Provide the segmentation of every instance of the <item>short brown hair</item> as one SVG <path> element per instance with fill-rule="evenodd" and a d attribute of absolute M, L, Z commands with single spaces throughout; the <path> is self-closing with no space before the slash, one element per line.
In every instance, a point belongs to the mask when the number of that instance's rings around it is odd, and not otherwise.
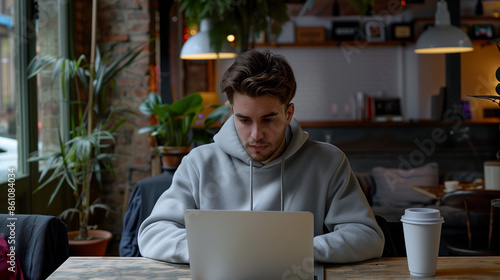
<path fill-rule="evenodd" d="M 233 98 L 235 91 L 248 96 L 255 97 L 266 95 L 278 98 L 282 104 L 288 105 L 294 97 L 296 90 L 296 81 L 291 67 L 283 56 L 274 54 L 267 50 L 261 51 L 254 49 L 250 49 L 244 53 L 240 54 L 232 65 L 225 72 L 221 80 L 220 89 L 222 93 L 225 93 L 230 103 L 233 104 Z"/>

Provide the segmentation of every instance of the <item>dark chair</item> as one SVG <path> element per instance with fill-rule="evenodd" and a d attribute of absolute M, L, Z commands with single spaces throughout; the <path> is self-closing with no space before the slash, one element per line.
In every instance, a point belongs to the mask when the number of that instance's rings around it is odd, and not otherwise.
<path fill-rule="evenodd" d="M 406 250 L 402 222 L 387 222 L 386 219 L 379 215 L 375 215 L 376 220 L 379 226 L 382 230 L 384 234 L 385 240 L 384 250 L 382 257 L 406 257 Z"/>
<path fill-rule="evenodd" d="M 143 179 L 137 182 L 133 190 L 126 210 L 123 219 L 123 228 L 119 246 L 119 255 L 125 257 L 136 257 L 141 256 L 139 251 L 137 238 L 140 225 L 150 214 L 156 202 L 163 192 L 169 188 L 171 184 L 174 172 L 175 171 L 166 171 L 153 177 Z"/>
<path fill-rule="evenodd" d="M 488 190 L 461 190 L 445 194 L 441 199 L 441 204 L 451 206 L 463 210 L 466 218 L 466 234 L 456 234 L 443 236 L 443 242 L 452 255 L 500 255 L 500 243 L 493 239 L 494 219 L 494 208 L 491 201 L 500 197 L 500 191 Z"/>
<path fill-rule="evenodd" d="M 11 235 L 10 228 L 6 226 L 13 222 L 15 223 L 15 253 L 16 257 L 19 261 L 25 279 L 37 280 L 40 279 L 45 279 L 57 269 L 69 256 L 69 249 L 66 224 L 56 217 L 52 216 L 38 215 L 23 215 L 17 214 L 12 216 L 5 214 L 0 214 L 0 235 L 7 241 Z M 10 220 L 7 218 L 15 218 L 15 220 Z"/>

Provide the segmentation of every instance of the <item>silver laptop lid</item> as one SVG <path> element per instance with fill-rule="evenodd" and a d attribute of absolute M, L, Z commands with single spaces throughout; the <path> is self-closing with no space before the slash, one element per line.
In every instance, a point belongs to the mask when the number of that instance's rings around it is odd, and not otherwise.
<path fill-rule="evenodd" d="M 191 274 L 193 280 L 236 280 L 247 279 L 251 280 L 280 279 L 314 279 L 313 238 L 313 214 L 308 212 L 240 211 L 212 210 L 185 210 L 185 219 Z"/>

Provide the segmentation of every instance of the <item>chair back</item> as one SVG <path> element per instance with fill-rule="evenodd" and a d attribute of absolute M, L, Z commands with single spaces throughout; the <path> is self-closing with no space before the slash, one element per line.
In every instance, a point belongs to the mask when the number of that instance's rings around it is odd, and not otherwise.
<path fill-rule="evenodd" d="M 17 214 L 13 216 L 6 214 L 0 214 L 0 235 L 7 240 L 12 236 L 10 229 L 7 225 L 15 223 L 15 240 L 15 253 L 16 257 L 19 261 L 24 278 L 34 280 L 45 279 L 57 269 L 69 256 L 69 248 L 66 224 L 56 217 L 43 215 L 25 215 Z"/>
<path fill-rule="evenodd" d="M 499 253 L 499 247 L 492 243 L 493 230 L 494 226 L 494 208 L 492 205 L 492 200 L 500 198 L 500 190 L 460 190 L 444 194 L 441 200 L 442 204 L 465 210 L 464 211 L 466 216 L 468 246 L 463 246 L 460 240 L 452 237 L 447 237 L 447 247 L 453 255 L 494 255 Z M 482 213 L 489 214 L 489 222 L 486 243 L 483 237 L 479 235 L 475 238 L 472 236 L 480 232 L 474 233 L 471 224 L 471 213 Z"/>
<path fill-rule="evenodd" d="M 441 200 L 442 204 L 465 210 L 467 212 L 472 212 L 489 213 L 491 208 L 491 202 L 493 199 L 500 198 L 500 190 L 460 190 L 444 194 Z"/>
<path fill-rule="evenodd" d="M 123 225 L 122 234 L 119 245 L 119 255 L 123 257 L 141 257 L 137 238 L 139 228 L 141 224 L 151 213 L 158 199 L 171 185 L 173 178 L 174 171 L 166 171 L 156 176 L 143 179 L 137 182 L 132 194 L 123 218 Z"/>

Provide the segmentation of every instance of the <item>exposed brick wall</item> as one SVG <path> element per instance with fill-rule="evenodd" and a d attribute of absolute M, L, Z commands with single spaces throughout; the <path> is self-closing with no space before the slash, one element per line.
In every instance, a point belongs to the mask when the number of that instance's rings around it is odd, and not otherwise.
<path fill-rule="evenodd" d="M 153 150 L 149 136 L 145 134 L 138 134 L 137 130 L 142 126 L 149 124 L 149 118 L 141 114 L 137 109 L 139 105 L 150 91 L 150 64 L 154 64 L 155 59 L 150 59 L 150 50 L 154 56 L 154 51 L 148 43 L 151 34 L 156 34 L 151 29 L 150 21 L 155 19 L 150 17 L 150 0 L 100 0 L 98 9 L 97 32 L 97 44 L 102 54 L 109 53 L 111 60 L 130 49 L 140 44 L 144 44 L 146 48 L 137 60 L 129 67 L 124 70 L 116 79 L 118 95 L 110 94 L 110 98 L 112 106 L 125 106 L 135 112 L 126 116 L 130 120 L 117 131 L 116 138 L 115 153 L 119 155 L 114 165 L 115 174 L 104 179 L 105 185 L 103 190 L 104 202 L 115 210 L 105 218 L 99 217 L 101 227 L 111 231 L 115 237 L 108 247 L 108 255 L 118 255 L 118 246 L 122 229 L 122 218 L 124 197 L 129 169 L 133 167 L 137 168 L 133 173 L 131 182 L 150 176 L 150 161 Z M 90 47 L 91 11 L 89 7 L 90 1 L 84 0 L 76 0 L 75 5 L 75 50 L 77 54 L 84 53 L 90 58 Z M 152 0 L 152 5 L 156 5 L 156 0 Z"/>
<path fill-rule="evenodd" d="M 88 8 L 89 1 L 80 0 L 76 0 L 73 5 L 74 13 L 74 28 L 75 54 L 76 55 L 84 54 L 88 57 L 90 57 L 90 48 L 91 28 L 91 20 L 92 10 Z"/>
<path fill-rule="evenodd" d="M 116 79 L 120 95 L 113 101 L 114 105 L 130 107 L 137 114 L 128 116 L 130 121 L 120 128 L 116 137 L 117 141 L 115 152 L 120 155 L 115 164 L 115 180 L 105 187 L 106 194 L 105 201 L 117 211 L 108 217 L 103 226 L 112 231 L 115 237 L 108 250 L 109 255 L 118 255 L 118 246 L 121 235 L 124 194 L 127 187 L 127 178 L 130 167 L 139 167 L 132 174 L 131 182 L 135 182 L 142 178 L 150 176 L 150 155 L 152 151 L 149 136 L 145 134 L 137 134 L 138 128 L 149 123 L 149 118 L 141 114 L 137 109 L 149 92 L 149 85 L 150 77 L 148 65 L 150 61 L 148 55 L 150 51 L 147 43 L 150 37 L 150 20 L 155 20 L 150 18 L 149 0 L 100 0 L 99 15 L 99 36 L 98 43 L 102 51 L 109 51 L 114 55 L 118 55 L 139 44 L 143 44 L 147 47 L 141 56 Z"/>

